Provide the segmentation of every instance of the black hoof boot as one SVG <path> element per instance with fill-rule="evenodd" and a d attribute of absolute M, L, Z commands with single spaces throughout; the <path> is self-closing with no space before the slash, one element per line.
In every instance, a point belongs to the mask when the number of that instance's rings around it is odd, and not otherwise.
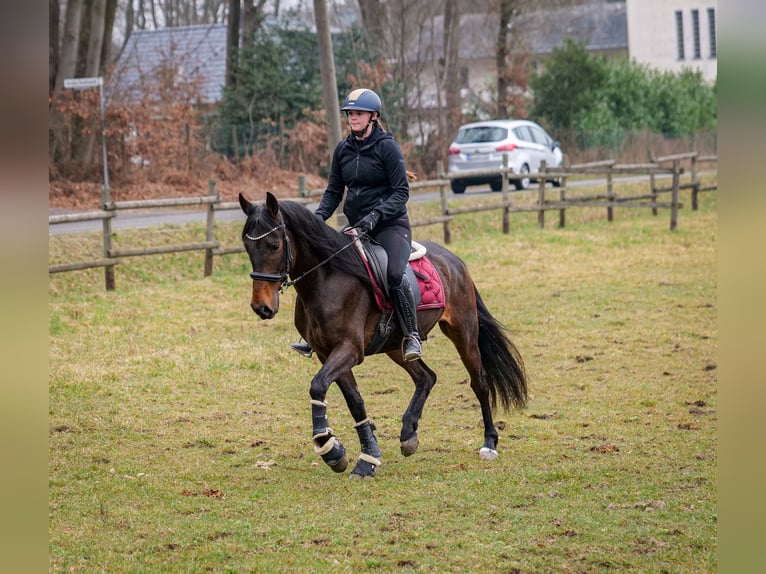
<path fill-rule="evenodd" d="M 346 454 L 345 448 L 339 440 L 334 436 L 334 432 L 328 425 L 328 421 L 326 413 L 326 402 L 315 400 L 311 401 L 313 425 L 313 433 L 312 440 L 315 452 L 320 455 L 324 462 L 335 472 L 344 472 L 348 465 L 348 460 Z"/>
<path fill-rule="evenodd" d="M 349 478 L 374 478 L 375 476 L 377 467 L 381 464 L 381 453 L 374 432 L 374 427 L 368 418 L 354 425 L 360 438 L 361 449 L 361 453 L 357 462 Z"/>
<path fill-rule="evenodd" d="M 376 474 L 376 469 L 381 463 L 380 459 L 376 459 L 367 455 L 361 454 L 357 462 L 349 477 L 353 479 L 370 478 L 374 478 Z"/>
<path fill-rule="evenodd" d="M 316 453 L 320 455 L 323 461 L 335 472 L 340 473 L 345 471 L 348 465 L 348 461 L 345 448 L 337 438 L 328 433 L 328 434 L 313 437 L 314 447 Z M 322 443 L 324 438 L 328 439 Z M 331 433 L 331 428 L 327 430 Z"/>

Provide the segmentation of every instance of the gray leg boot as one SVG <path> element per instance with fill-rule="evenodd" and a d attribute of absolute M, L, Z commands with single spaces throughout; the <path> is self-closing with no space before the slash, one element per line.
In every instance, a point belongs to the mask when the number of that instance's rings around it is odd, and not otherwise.
<path fill-rule="evenodd" d="M 417 318 L 415 306 L 414 296 L 407 278 L 405 274 L 400 285 L 390 289 L 392 302 L 397 312 L 404 334 L 404 338 L 402 344 L 402 352 L 404 361 L 407 362 L 419 359 L 423 355 L 422 348 L 417 325 Z"/>

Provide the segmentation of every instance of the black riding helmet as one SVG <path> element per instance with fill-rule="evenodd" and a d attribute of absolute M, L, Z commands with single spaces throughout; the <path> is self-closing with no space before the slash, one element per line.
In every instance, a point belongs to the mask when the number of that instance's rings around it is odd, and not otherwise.
<path fill-rule="evenodd" d="M 371 112 L 370 118 L 367 124 L 363 130 L 356 131 L 351 128 L 351 133 L 357 137 L 363 137 L 368 125 L 376 123 L 381 111 L 381 101 L 378 95 L 374 91 L 364 88 L 360 88 L 349 93 L 345 100 L 341 110 L 347 113 L 353 110 Z"/>
<path fill-rule="evenodd" d="M 345 99 L 344 104 L 341 110 L 347 112 L 353 110 L 375 112 L 380 116 L 382 104 L 379 97 L 373 90 L 362 88 L 351 91 Z"/>

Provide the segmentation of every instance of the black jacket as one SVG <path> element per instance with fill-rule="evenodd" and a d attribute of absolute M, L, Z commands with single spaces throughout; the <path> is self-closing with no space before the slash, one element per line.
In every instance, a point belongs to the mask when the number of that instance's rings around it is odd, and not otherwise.
<path fill-rule="evenodd" d="M 335 147 L 327 188 L 315 213 L 326 220 L 332 215 L 342 200 L 345 188 L 349 188 L 343 210 L 350 224 L 354 225 L 374 209 L 380 213 L 379 225 L 407 215 L 406 203 L 409 197 L 409 188 L 404 159 L 401 149 L 391 134 L 382 130 L 379 126 L 375 125 L 370 135 L 364 141 L 357 141 L 351 134 Z"/>

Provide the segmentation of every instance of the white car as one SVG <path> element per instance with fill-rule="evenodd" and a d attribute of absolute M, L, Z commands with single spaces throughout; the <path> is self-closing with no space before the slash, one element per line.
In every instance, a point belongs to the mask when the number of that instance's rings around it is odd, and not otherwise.
<path fill-rule="evenodd" d="M 468 185 L 489 184 L 493 191 L 500 191 L 502 186 L 502 176 L 496 175 L 456 177 L 461 172 L 472 170 L 501 168 L 503 164 L 503 155 L 508 154 L 508 164 L 517 175 L 538 172 L 541 161 L 545 160 L 547 168 L 559 167 L 563 160 L 563 153 L 558 143 L 537 123 L 526 120 L 490 120 L 466 124 L 460 127 L 456 137 L 449 147 L 448 156 L 448 172 L 452 175 L 451 186 L 454 193 L 463 193 Z M 527 189 L 530 182 L 530 177 L 510 180 L 518 190 Z M 558 185 L 558 180 L 552 180 L 554 185 Z"/>

